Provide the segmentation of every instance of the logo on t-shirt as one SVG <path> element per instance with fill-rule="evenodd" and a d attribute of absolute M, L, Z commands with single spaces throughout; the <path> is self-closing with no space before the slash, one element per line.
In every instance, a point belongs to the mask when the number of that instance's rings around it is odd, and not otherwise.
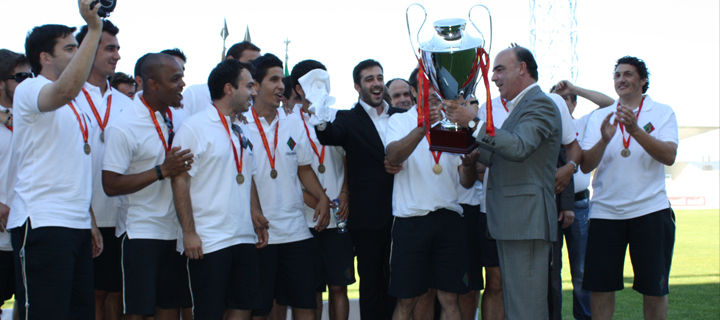
<path fill-rule="evenodd" d="M 290 137 L 287 142 L 287 145 L 291 148 L 289 149 L 294 150 L 294 148 L 296 145 L 296 144 L 292 138 L 293 137 Z"/>
<path fill-rule="evenodd" d="M 647 134 L 651 133 L 655 129 L 651 122 L 648 123 L 643 127 Z"/>

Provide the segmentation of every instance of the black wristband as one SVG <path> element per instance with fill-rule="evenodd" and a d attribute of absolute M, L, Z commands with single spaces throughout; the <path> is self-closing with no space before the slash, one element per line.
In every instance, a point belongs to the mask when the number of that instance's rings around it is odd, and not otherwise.
<path fill-rule="evenodd" d="M 156 173 L 159 181 L 163 180 L 164 178 L 163 174 L 162 176 L 162 172 L 160 166 L 161 165 L 156 165 L 158 166 L 155 166 Z"/>

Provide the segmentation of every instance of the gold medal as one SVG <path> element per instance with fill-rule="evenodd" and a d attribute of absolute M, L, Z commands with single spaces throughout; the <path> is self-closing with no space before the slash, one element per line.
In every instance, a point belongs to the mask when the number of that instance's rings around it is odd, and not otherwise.
<path fill-rule="evenodd" d="M 100 138 L 101 142 L 105 142 L 104 136 L 104 132 L 105 131 L 101 132 Z"/>
<path fill-rule="evenodd" d="M 276 170 L 277 169 L 272 169 L 270 173 L 270 177 L 273 179 L 276 179 L 278 174 Z"/>
<path fill-rule="evenodd" d="M 442 171 L 443 169 L 441 165 L 437 164 L 435 164 L 432 169 L 435 174 L 439 175 Z"/>
<path fill-rule="evenodd" d="M 238 173 L 236 177 L 236 180 L 238 184 L 242 184 L 244 181 L 244 177 L 242 173 Z"/>
<path fill-rule="evenodd" d="M 320 164 L 318 167 L 318 172 L 322 174 L 323 173 L 327 170 L 326 169 L 324 165 L 325 164 Z"/>
<path fill-rule="evenodd" d="M 621 152 L 621 156 L 626 158 L 630 156 L 631 153 L 629 149 L 628 148 L 624 148 Z"/>
<path fill-rule="evenodd" d="M 90 154 L 91 150 L 91 148 L 89 144 L 87 143 L 85 143 L 84 148 L 84 152 L 88 155 Z"/>

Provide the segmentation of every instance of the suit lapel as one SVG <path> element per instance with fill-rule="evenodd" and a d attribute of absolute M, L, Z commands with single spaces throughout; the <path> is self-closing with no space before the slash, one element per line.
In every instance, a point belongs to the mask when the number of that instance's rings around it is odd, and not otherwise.
<path fill-rule="evenodd" d="M 360 122 L 361 127 L 370 132 L 371 143 L 381 146 L 381 149 L 384 150 L 384 146 L 377 130 L 372 120 L 368 114 L 359 102 L 358 102 L 353 109 L 356 113 L 361 123 Z"/>
<path fill-rule="evenodd" d="M 504 128 L 506 124 L 514 126 L 523 109 L 527 106 L 529 100 L 535 97 L 538 93 L 542 93 L 538 85 L 530 89 L 523 97 L 521 102 L 515 107 L 511 113 L 509 118 L 504 122 L 502 128 Z"/>

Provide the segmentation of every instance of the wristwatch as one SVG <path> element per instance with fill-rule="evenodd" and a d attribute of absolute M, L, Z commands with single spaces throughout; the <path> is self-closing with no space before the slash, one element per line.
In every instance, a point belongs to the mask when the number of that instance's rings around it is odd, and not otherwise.
<path fill-rule="evenodd" d="M 574 173 L 577 173 L 578 172 L 579 166 L 574 161 L 571 160 L 567 162 L 571 164 L 574 166 Z"/>
<path fill-rule="evenodd" d="M 468 129 L 472 129 L 477 125 L 480 120 L 480 118 L 479 117 L 475 117 L 474 119 L 468 122 Z"/>

